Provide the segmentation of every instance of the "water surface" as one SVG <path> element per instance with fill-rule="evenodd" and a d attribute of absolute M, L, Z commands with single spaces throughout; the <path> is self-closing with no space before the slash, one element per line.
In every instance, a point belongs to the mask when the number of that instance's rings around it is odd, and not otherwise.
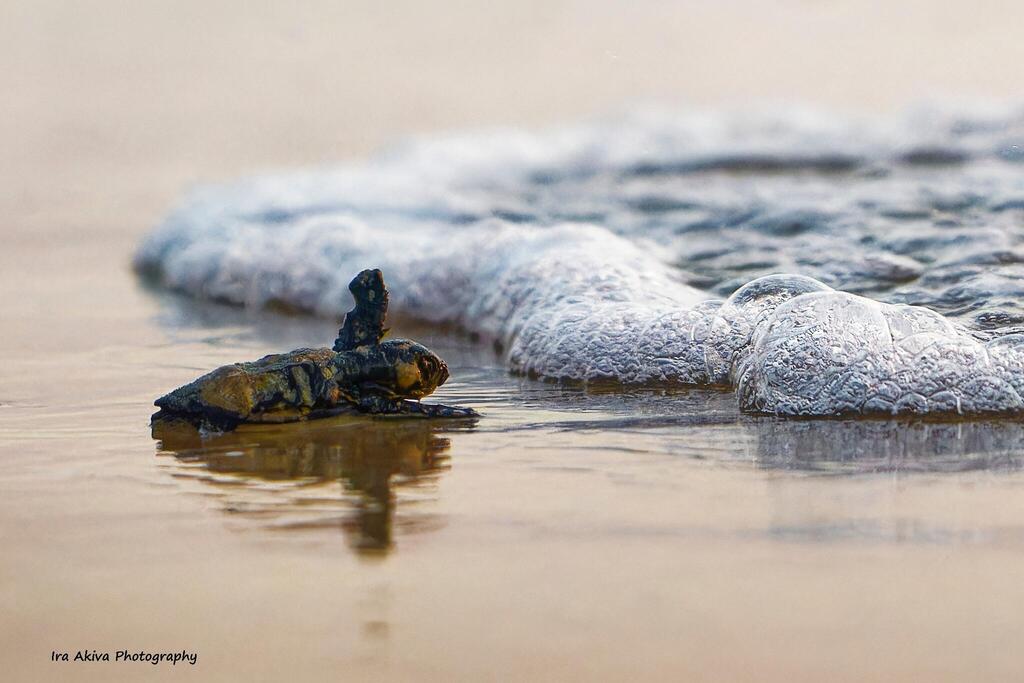
<path fill-rule="evenodd" d="M 354 679 L 466 679 L 598 677 L 808 678 L 1011 677 L 1019 670 L 1015 647 L 1024 627 L 1019 611 L 1024 543 L 1020 424 L 1013 422 L 802 421 L 740 415 L 730 392 L 702 390 L 584 390 L 509 376 L 491 347 L 423 328 L 397 329 L 435 346 L 452 365 L 453 378 L 437 399 L 477 407 L 484 415 L 474 426 L 343 419 L 308 425 L 246 430 L 201 442 L 189 435 L 149 435 L 151 398 L 217 364 L 333 339 L 336 321 L 253 313 L 143 288 L 129 271 L 130 238 L 97 246 L 88 237 L 69 235 L 58 244 L 21 243 L 0 272 L 6 288 L 27 278 L 53 286 L 5 301 L 0 417 L 3 638 L 20 655 L 11 661 L 14 681 L 55 676 L 50 649 L 194 649 L 203 679 L 309 677 L 329 669 Z M 185 671 L 113 662 L 60 670 L 59 676 L 85 680 L 181 676 Z"/>

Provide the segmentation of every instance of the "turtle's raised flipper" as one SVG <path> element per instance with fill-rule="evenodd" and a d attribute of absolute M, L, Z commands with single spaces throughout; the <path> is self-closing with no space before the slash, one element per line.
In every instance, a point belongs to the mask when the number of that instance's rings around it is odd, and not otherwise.
<path fill-rule="evenodd" d="M 413 417 L 446 418 L 466 418 L 480 416 L 477 412 L 470 408 L 455 407 L 438 404 L 425 404 L 418 401 L 390 398 L 378 395 L 370 395 L 359 398 L 359 409 L 364 412 L 372 414 L 389 415 L 403 415 Z"/>
<path fill-rule="evenodd" d="M 355 300 L 355 307 L 346 315 L 332 349 L 337 352 L 348 351 L 361 346 L 378 344 L 386 332 L 384 324 L 388 306 L 388 293 L 380 269 L 368 269 L 359 273 L 349 284 L 349 289 Z"/>

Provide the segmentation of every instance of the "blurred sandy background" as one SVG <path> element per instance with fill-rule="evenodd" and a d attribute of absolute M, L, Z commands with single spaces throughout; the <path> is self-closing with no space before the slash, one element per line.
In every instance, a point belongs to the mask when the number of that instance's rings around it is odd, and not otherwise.
<path fill-rule="evenodd" d="M 137 234 L 149 226 L 186 184 L 274 166 L 328 162 L 369 152 L 404 134 L 469 126 L 569 121 L 643 99 L 740 106 L 763 100 L 819 103 L 837 109 L 870 112 L 902 107 L 925 98 L 1002 99 L 1019 97 L 1024 55 L 1024 4 L 1010 0 L 873 2 L 862 0 L 756 2 L 749 0 L 686 2 L 312 2 L 32 0 L 0 3 L 0 153 L 0 210 L 6 218 L 4 230 L 80 227 Z"/>

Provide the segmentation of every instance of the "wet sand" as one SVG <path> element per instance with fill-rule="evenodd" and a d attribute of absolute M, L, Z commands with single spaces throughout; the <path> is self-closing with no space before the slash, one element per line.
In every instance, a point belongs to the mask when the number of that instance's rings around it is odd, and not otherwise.
<path fill-rule="evenodd" d="M 1016 424 L 914 425 L 785 422 L 736 416 L 727 396 L 710 393 L 583 393 L 505 376 L 487 350 L 422 330 L 414 331 L 451 359 L 456 379 L 438 397 L 477 406 L 486 416 L 473 426 L 342 418 L 302 426 L 253 428 L 199 442 L 193 433 L 165 433 L 153 442 L 146 426 L 152 396 L 212 365 L 331 336 L 332 322 L 255 316 L 140 291 L 125 271 L 109 279 L 124 285 L 135 320 L 110 321 L 77 351 L 9 350 L 3 411 L 4 639 L 15 680 L 134 680 L 185 675 L 163 664 L 49 664 L 49 650 L 193 650 L 201 656 L 192 674 L 207 680 L 309 678 L 330 670 L 347 680 L 632 678 L 801 679 L 1011 678 L 1018 670 L 1020 575 L 1024 546 L 1020 430 Z M 122 327 L 142 337 L 124 342 Z"/>
<path fill-rule="evenodd" d="M 913 81 L 969 95 L 1010 95 L 1011 71 L 989 68 L 1019 55 L 1020 43 L 999 7 L 943 14 L 907 39 L 898 32 L 920 26 L 922 9 L 900 10 L 868 56 L 840 59 L 848 19 L 871 19 L 855 2 L 812 13 L 795 3 L 778 15 L 750 8 L 744 33 L 768 50 L 756 21 L 805 51 L 832 42 L 814 75 L 801 74 L 799 49 L 771 57 L 772 77 L 746 72 L 722 40 L 694 44 L 725 65 L 717 77 L 687 81 L 687 69 L 654 69 L 661 48 L 702 32 L 701 23 L 648 6 L 632 15 L 637 32 L 623 32 L 616 12 L 604 9 L 574 44 L 557 41 L 584 11 L 570 6 L 540 18 L 525 11 L 425 24 L 410 8 L 393 16 L 363 9 L 338 38 L 325 28 L 324 13 L 165 6 L 144 12 L 118 5 L 4 5 L 0 36 L 16 67 L 0 74 L 9 99 L 0 132 L 8 163 L 3 164 L 0 334 L 0 626 L 5 680 L 307 680 L 327 674 L 344 680 L 671 679 L 742 680 L 995 680 L 1019 678 L 1024 564 L 1024 440 L 1018 423 L 921 424 L 782 421 L 738 416 L 730 396 L 709 392 L 584 392 L 507 376 L 491 350 L 434 330 L 406 329 L 448 358 L 455 377 L 436 398 L 477 407 L 485 416 L 473 426 L 342 419 L 297 427 L 252 429 L 198 443 L 189 434 L 149 434 L 152 399 L 215 365 L 333 339 L 337 322 L 238 311 L 146 289 L 128 269 L 135 243 L 189 183 L 277 165 L 316 163 L 364 153 L 406 132 L 483 123 L 533 123 L 585 113 L 618 100 L 661 93 L 717 102 L 739 91 L 820 97 L 838 106 L 891 106 L 916 98 Z M 50 663 L 50 652 L 80 650 L 198 651 L 197 666 L 135 663 Z M 921 64 L 939 39 L 968 14 L 942 75 Z M 819 90 L 838 76 L 889 59 L 898 64 L 871 82 Z M 481 87 L 504 62 L 524 97 Z M 735 25 L 738 10 L 706 11 L 713 35 Z M 570 87 L 536 79 L 552 61 L 561 64 Z M 398 26 L 377 49 L 368 36 L 379 26 Z M 610 79 L 593 76 L 594 58 L 606 52 Z M 399 53 L 389 49 L 417 31 L 428 37 Z M 532 39 L 523 47 L 506 33 L 510 24 Z M 468 34 L 478 41 L 447 50 Z M 464 64 L 490 53 L 475 71 Z"/>

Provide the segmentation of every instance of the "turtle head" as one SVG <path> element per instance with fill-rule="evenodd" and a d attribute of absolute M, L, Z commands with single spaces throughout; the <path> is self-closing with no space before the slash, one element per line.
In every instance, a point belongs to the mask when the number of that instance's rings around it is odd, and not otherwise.
<path fill-rule="evenodd" d="M 420 347 L 415 357 L 415 364 L 418 370 L 418 374 L 410 387 L 410 392 L 419 397 L 425 396 L 430 394 L 446 382 L 449 377 L 449 373 L 446 363 L 435 353 L 425 347 L 416 345 Z"/>
<path fill-rule="evenodd" d="M 401 339 L 395 339 L 386 341 L 375 347 L 382 355 L 388 371 L 387 378 L 377 379 L 376 383 L 387 387 L 395 397 L 417 399 L 429 395 L 445 382 L 449 376 L 447 365 L 438 355 L 423 345 L 413 341 Z"/>

